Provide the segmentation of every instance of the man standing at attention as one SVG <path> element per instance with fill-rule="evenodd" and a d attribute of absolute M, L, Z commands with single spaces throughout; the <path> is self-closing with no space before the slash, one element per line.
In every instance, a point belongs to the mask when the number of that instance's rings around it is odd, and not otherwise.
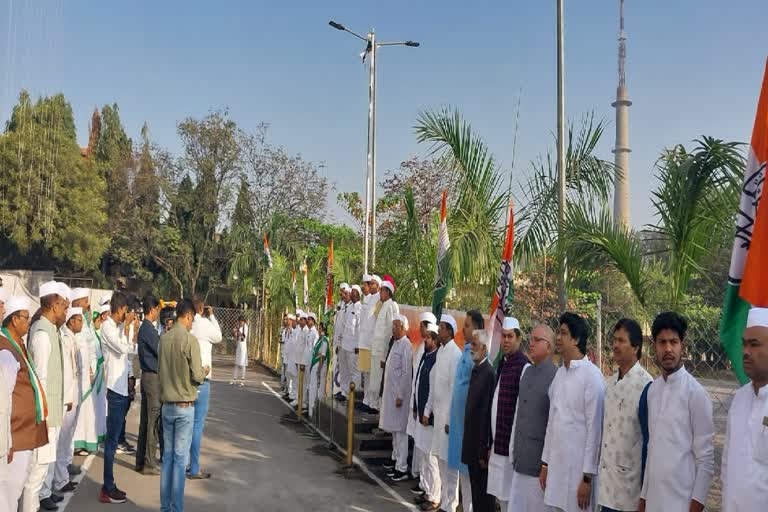
<path fill-rule="evenodd" d="M 649 437 L 647 458 L 639 511 L 689 512 L 702 512 L 714 473 L 714 431 L 712 402 L 705 389 L 685 369 L 682 359 L 688 322 L 674 311 L 658 314 L 652 325 L 652 335 L 656 357 L 663 374 L 654 380 L 647 392 Z"/>
<path fill-rule="evenodd" d="M 350 294 L 351 301 L 345 306 L 344 321 L 339 323 L 343 328 L 340 345 L 336 347 L 339 366 L 339 375 L 340 388 L 335 397 L 339 401 L 345 401 L 348 395 L 350 383 L 354 382 L 357 390 L 361 391 L 360 373 L 358 369 L 357 353 L 361 312 L 362 305 L 360 301 L 361 289 L 358 285 L 354 285 Z"/>
<path fill-rule="evenodd" d="M 554 347 L 554 333 L 550 327 L 540 323 L 531 331 L 529 353 L 531 364 L 525 366 L 520 379 L 518 399 L 511 438 L 510 457 L 514 470 L 507 509 L 501 512 L 545 512 L 544 493 L 539 481 L 544 440 L 549 417 L 550 403 L 548 392 L 558 368 L 552 363 L 552 355 Z"/>
<path fill-rule="evenodd" d="M 743 356 L 744 370 L 751 381 L 742 387 L 735 393 L 729 412 L 725 442 L 722 459 L 722 512 L 745 512 L 765 509 L 768 493 L 768 308 L 753 308 L 749 313 L 745 331 L 743 335 Z"/>
<path fill-rule="evenodd" d="M 475 336 L 475 332 L 485 328 L 484 316 L 477 310 L 471 310 L 466 313 L 462 330 L 465 339 L 464 352 L 458 364 L 451 396 L 448 460 L 449 469 L 458 470 L 463 511 L 469 511 L 472 503 L 471 484 L 467 466 L 461 460 L 465 419 L 466 401 L 471 374 L 474 367 L 474 362 L 471 357 L 470 345 Z"/>
<path fill-rule="evenodd" d="M 382 282 L 381 278 L 376 275 L 371 275 L 368 286 L 369 294 L 365 295 L 362 301 L 358 348 L 358 367 L 361 374 L 361 381 L 364 394 L 363 401 L 360 406 L 356 406 L 363 412 L 370 413 L 373 411 L 371 402 L 374 398 L 371 383 L 371 353 L 372 341 L 376 319 L 376 311 L 379 307 L 380 299 L 380 286 Z M 378 396 L 378 390 L 376 390 L 376 396 Z"/>
<path fill-rule="evenodd" d="M 338 382 L 341 389 L 345 390 L 344 381 L 348 379 L 349 371 L 346 365 L 347 361 L 343 359 L 343 355 L 341 351 L 343 344 L 343 336 L 345 329 L 345 324 L 347 317 L 347 312 L 351 298 L 351 288 L 348 283 L 342 283 L 339 290 L 340 300 L 336 306 L 335 311 L 333 329 L 333 351 L 335 355 L 335 363 L 332 365 L 334 374 L 338 375 Z M 346 388 L 348 391 L 348 381 Z"/>
<path fill-rule="evenodd" d="M 0 474 L 0 510 L 16 511 L 30 471 L 35 459 L 35 450 L 48 444 L 48 431 L 46 423 L 46 401 L 42 385 L 26 349 L 25 337 L 29 329 L 30 318 L 36 307 L 26 296 L 13 296 L 6 299 L 0 338 L 0 373 L 3 373 L 11 395 L 10 412 L 10 442 L 5 459 L 5 475 Z M 35 510 L 37 503 L 37 495 L 30 507 L 22 510 Z"/>
<path fill-rule="evenodd" d="M 64 402 L 63 356 L 59 328 L 64 324 L 69 303 L 68 297 L 69 289 L 61 283 L 51 281 L 40 286 L 41 313 L 39 318 L 30 328 L 28 347 L 31 360 L 34 366 L 43 388 L 48 408 L 47 426 L 48 430 L 48 444 L 37 449 L 34 456 L 33 465 L 26 483 L 23 498 L 23 512 L 35 512 L 39 506 L 47 510 L 54 510 L 58 508 L 52 496 L 53 476 L 53 464 L 56 459 L 56 451 L 60 429 L 62 425 L 64 412 L 72 407 Z"/>
<path fill-rule="evenodd" d="M 183 298 L 176 307 L 177 320 L 173 328 L 161 337 L 159 355 L 159 378 L 164 440 L 164 449 L 160 483 L 161 512 L 182 512 L 185 483 L 185 468 L 189 459 L 195 412 L 195 403 L 198 398 L 198 386 L 202 385 L 208 371 L 202 367 L 199 343 L 191 333 L 196 309 L 192 301 Z"/>
<path fill-rule="evenodd" d="M 434 429 L 431 447 L 431 454 L 437 458 L 442 492 L 440 509 L 446 512 L 454 512 L 458 504 L 459 482 L 459 469 L 448 467 L 449 428 L 451 400 L 457 367 L 463 353 L 454 340 L 457 324 L 452 315 L 442 314 L 438 328 L 438 338 L 441 348 L 437 355 L 437 360 L 433 369 L 434 379 L 434 386 L 430 386 L 430 393 L 423 416 L 434 416 Z"/>
<path fill-rule="evenodd" d="M 488 463 L 489 453 L 492 447 L 490 435 L 491 431 L 490 417 L 496 379 L 493 367 L 487 357 L 491 343 L 489 336 L 484 330 L 479 330 L 474 333 L 471 343 L 471 356 L 475 366 L 472 370 L 466 403 L 464 434 L 462 444 L 462 462 L 468 466 L 471 488 L 473 512 L 495 512 L 495 498 L 487 493 L 488 469 Z"/>
<path fill-rule="evenodd" d="M 412 395 L 415 392 L 415 384 L 418 374 L 418 368 L 426 349 L 426 339 L 429 335 L 427 328 L 430 324 L 436 324 L 436 317 L 430 312 L 425 312 L 420 314 L 419 319 L 419 327 L 421 340 L 413 354 L 412 379 L 411 388 Z M 420 419 L 409 413 L 408 418 L 407 433 L 414 443 L 414 448 L 411 466 L 411 475 L 413 479 L 419 480 L 423 459 L 423 452 L 417 449 L 416 440 L 416 427 Z M 417 484 L 411 491 L 421 493 L 422 489 Z"/>
<path fill-rule="evenodd" d="M 439 507 L 441 494 L 441 485 L 437 459 L 431 452 L 434 427 L 434 415 L 425 415 L 427 401 L 434 387 L 435 374 L 432 370 L 436 362 L 439 347 L 438 334 L 438 327 L 434 324 L 429 324 L 426 328 L 425 350 L 418 367 L 413 391 L 411 405 L 412 417 L 418 422 L 414 430 L 414 457 L 419 457 L 421 461 L 419 485 L 411 491 L 416 497 L 416 503 L 420 505 L 422 510 L 435 510 Z"/>
<path fill-rule="evenodd" d="M 129 406 L 128 377 L 129 367 L 128 354 L 133 348 L 133 342 L 129 337 L 129 327 L 134 319 L 134 314 L 128 311 L 127 297 L 122 292 L 115 292 L 110 301 L 110 315 L 103 323 L 101 327 L 101 334 L 105 349 L 107 364 L 106 374 L 107 380 L 107 428 L 104 452 L 104 475 L 100 498 L 101 503 L 122 503 L 126 501 L 126 494 L 115 486 L 113 467 L 119 438 Z"/>
<path fill-rule="evenodd" d="M 506 510 L 506 503 L 509 499 L 513 473 L 513 469 L 509 455 L 510 439 L 513 426 L 514 417 L 518 402 L 519 384 L 524 367 L 530 362 L 521 349 L 522 335 L 518 319 L 511 317 L 505 317 L 501 329 L 501 349 L 502 353 L 497 372 L 495 389 L 491 411 L 490 424 L 493 444 L 488 465 L 488 477 L 487 492 L 502 502 L 501 507 L 502 511 Z"/>
<path fill-rule="evenodd" d="M 211 477 L 210 473 L 202 472 L 199 464 L 200 448 L 209 405 L 210 393 L 210 384 L 212 360 L 212 346 L 222 341 L 222 333 L 218 321 L 214 315 L 212 307 L 204 305 L 202 299 L 196 298 L 193 302 L 196 312 L 191 329 L 192 334 L 199 344 L 201 361 L 206 375 L 204 382 L 199 386 L 197 399 L 194 412 L 194 427 L 190 452 L 190 458 L 188 479 L 207 479 Z"/>
<path fill-rule="evenodd" d="M 160 304 L 158 299 L 151 294 L 144 297 L 143 302 L 144 318 L 138 332 L 138 352 L 141 369 L 141 403 L 140 422 L 136 456 L 135 470 L 150 475 L 160 475 L 160 470 L 156 454 L 156 449 L 160 427 L 161 405 L 159 393 L 160 389 L 158 374 L 159 334 L 153 323 L 158 322 L 160 311 Z"/>
<path fill-rule="evenodd" d="M 594 509 L 594 495 L 593 480 L 597 473 L 601 441 L 605 383 L 600 370 L 586 357 L 587 349 L 588 327 L 585 320 L 574 313 L 566 312 L 561 315 L 556 341 L 556 348 L 562 359 L 563 364 L 558 370 L 549 390 L 550 410 L 542 457 L 541 484 L 545 491 L 545 503 L 555 511 L 572 512 Z"/>
<path fill-rule="evenodd" d="M 394 465 L 391 475 L 392 481 L 402 481 L 408 479 L 408 436 L 406 431 L 408 422 L 410 397 L 412 380 L 413 356 L 411 341 L 407 336 L 408 320 L 404 315 L 399 315 L 393 322 L 392 331 L 394 342 L 388 354 L 385 367 L 384 384 L 384 390 L 381 402 L 381 412 L 379 420 L 379 428 L 392 434 L 393 443 L 392 458 Z"/>
<path fill-rule="evenodd" d="M 374 327 L 372 331 L 371 348 L 371 365 L 370 384 L 366 390 L 365 397 L 367 399 L 370 413 L 377 414 L 380 407 L 380 398 L 383 376 L 384 364 L 392 335 L 392 323 L 399 314 L 398 304 L 394 301 L 395 285 L 390 281 L 386 280 L 382 282 L 380 294 L 381 299 L 376 308 Z"/>
<path fill-rule="evenodd" d="M 603 421 L 603 443 L 600 459 L 598 487 L 598 502 L 603 512 L 636 511 L 642 483 L 641 467 L 643 438 L 637 410 L 641 395 L 646 386 L 652 381 L 652 377 L 639 363 L 642 353 L 643 334 L 640 325 L 632 319 L 622 318 L 615 325 L 612 335 L 612 347 L 614 360 L 618 366 L 618 371 L 607 380 L 607 387 L 605 395 L 605 409 Z"/>

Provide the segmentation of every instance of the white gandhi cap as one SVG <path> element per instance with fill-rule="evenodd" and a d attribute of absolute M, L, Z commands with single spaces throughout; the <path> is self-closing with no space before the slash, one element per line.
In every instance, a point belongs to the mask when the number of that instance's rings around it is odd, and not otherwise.
<path fill-rule="evenodd" d="M 518 319 L 517 319 L 513 317 L 505 317 L 503 322 L 502 329 L 505 330 L 511 330 L 516 329 L 520 330 L 520 325 Z"/>
<path fill-rule="evenodd" d="M 83 312 L 81 307 L 69 307 L 67 311 L 66 318 L 66 322 L 68 322 L 73 316 L 78 315 L 82 315 Z"/>
<path fill-rule="evenodd" d="M 746 326 L 747 328 L 754 327 L 768 327 L 768 308 L 752 308 L 749 312 Z"/>
<path fill-rule="evenodd" d="M 26 296 L 10 296 L 5 301 L 5 312 L 2 320 L 4 321 L 14 313 L 25 310 L 31 313 L 37 309 L 34 303 Z"/>

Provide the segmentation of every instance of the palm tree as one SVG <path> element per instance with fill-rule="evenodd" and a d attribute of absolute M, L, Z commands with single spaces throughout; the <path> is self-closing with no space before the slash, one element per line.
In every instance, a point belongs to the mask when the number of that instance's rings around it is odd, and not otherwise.
<path fill-rule="evenodd" d="M 491 283 L 498 265 L 501 251 L 500 243 L 503 218 L 508 196 L 501 186 L 502 179 L 494 158 L 481 138 L 473 132 L 470 124 L 463 118 L 458 110 L 444 109 L 438 112 L 428 111 L 420 114 L 415 128 L 418 141 L 432 143 L 431 153 L 443 159 L 447 168 L 456 174 L 457 197 L 449 198 L 448 226 L 451 243 L 451 256 L 454 283 L 469 282 Z"/>
<path fill-rule="evenodd" d="M 727 235 L 732 229 L 731 213 L 736 210 L 745 162 L 738 143 L 724 141 L 710 137 L 694 141 L 696 145 L 691 153 L 681 144 L 664 152 L 656 164 L 658 187 L 652 194 L 657 223 L 646 227 L 648 236 L 644 242 L 636 232 L 615 227 L 604 204 L 598 213 L 569 208 L 567 219 L 568 241 L 568 254 L 589 268 L 612 267 L 626 277 L 634 295 L 640 304 L 645 305 L 654 285 L 661 285 L 666 291 L 662 299 L 674 308 L 684 300 L 691 278 L 695 275 L 707 276 L 701 264 L 710 251 L 731 238 Z M 665 276 L 661 284 L 648 277 L 655 274 Z M 664 272 L 652 272 L 659 265 Z"/>

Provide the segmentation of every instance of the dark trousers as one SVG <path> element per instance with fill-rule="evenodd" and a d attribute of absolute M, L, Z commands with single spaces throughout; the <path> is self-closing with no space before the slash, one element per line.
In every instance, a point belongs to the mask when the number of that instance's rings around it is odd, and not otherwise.
<path fill-rule="evenodd" d="M 157 373 L 145 371 L 141 377 L 141 405 L 140 422 L 136 455 L 136 469 L 146 468 L 158 467 L 156 452 L 157 443 L 159 438 L 162 452 L 163 442 L 161 434 L 161 416 L 160 387 Z"/>
<path fill-rule="evenodd" d="M 495 512 L 495 497 L 487 493 L 487 488 L 488 472 L 487 465 L 484 469 L 478 464 L 468 466 L 471 487 L 473 512 Z"/>
<path fill-rule="evenodd" d="M 107 389 L 107 403 L 106 436 L 104 452 L 103 487 L 104 491 L 112 491 L 115 487 L 113 468 L 116 449 L 118 444 L 118 440 L 128 409 L 129 402 L 128 397 Z"/>

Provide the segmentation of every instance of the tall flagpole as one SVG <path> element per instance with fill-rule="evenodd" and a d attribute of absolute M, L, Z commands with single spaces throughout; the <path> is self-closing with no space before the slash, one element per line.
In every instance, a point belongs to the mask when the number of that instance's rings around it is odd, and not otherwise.
<path fill-rule="evenodd" d="M 557 151 L 558 173 L 558 241 L 560 260 L 559 291 L 559 304 L 562 312 L 567 308 L 567 292 L 566 288 L 567 278 L 567 259 L 564 253 L 564 246 L 563 242 L 565 227 L 566 175 L 565 148 L 565 109 L 564 86 L 564 37 L 563 0 L 557 0 Z"/>

